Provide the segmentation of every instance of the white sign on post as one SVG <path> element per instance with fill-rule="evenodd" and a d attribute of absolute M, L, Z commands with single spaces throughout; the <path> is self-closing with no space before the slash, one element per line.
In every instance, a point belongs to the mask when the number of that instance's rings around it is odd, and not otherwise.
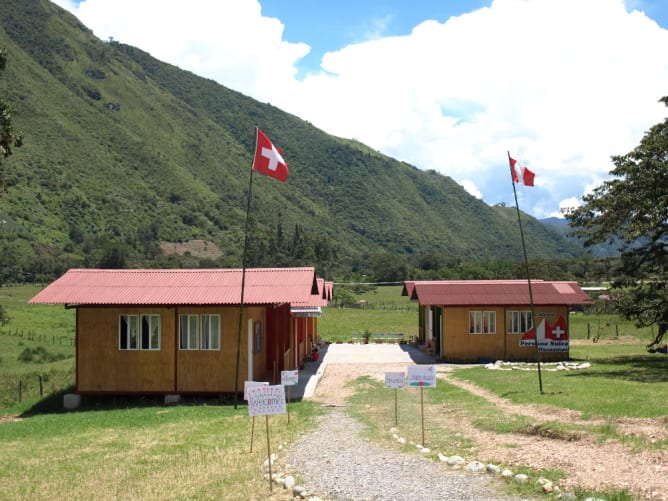
<path fill-rule="evenodd" d="M 408 366 L 408 385 L 414 387 L 423 387 L 428 388 L 436 386 L 436 367 L 432 365 L 425 366 L 417 365 L 415 366 Z"/>
<path fill-rule="evenodd" d="M 270 384 L 267 382 L 250 381 L 246 380 L 244 384 L 244 400 L 248 401 L 248 392 L 249 388 L 263 386 L 267 386 Z"/>
<path fill-rule="evenodd" d="M 286 386 L 293 386 L 298 384 L 298 370 L 286 370 L 281 372 L 281 385 Z"/>
<path fill-rule="evenodd" d="M 385 387 L 390 388 L 401 388 L 405 387 L 405 374 L 402 372 L 385 372 Z"/>
<path fill-rule="evenodd" d="M 272 386 L 259 386 L 248 388 L 248 402 L 249 416 L 256 416 L 276 414 L 286 414 L 286 405 L 285 390 L 282 385 L 274 385 Z"/>

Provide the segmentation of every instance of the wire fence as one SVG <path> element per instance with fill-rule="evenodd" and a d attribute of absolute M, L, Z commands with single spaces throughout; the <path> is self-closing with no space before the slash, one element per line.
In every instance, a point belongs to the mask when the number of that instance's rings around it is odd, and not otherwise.
<path fill-rule="evenodd" d="M 28 341 L 32 341 L 42 343 L 49 343 L 53 345 L 75 346 L 75 338 L 74 334 L 70 335 L 59 335 L 59 336 L 14 329 L 16 330 L 0 330 L 0 336 L 8 336 L 24 339 Z"/>

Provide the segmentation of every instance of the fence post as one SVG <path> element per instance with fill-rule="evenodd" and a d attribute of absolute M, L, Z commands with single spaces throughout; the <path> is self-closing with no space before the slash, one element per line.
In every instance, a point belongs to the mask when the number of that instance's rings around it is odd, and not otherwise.
<path fill-rule="evenodd" d="M 18 392 L 18 403 L 21 403 L 22 399 L 22 380 L 19 379 Z"/>
<path fill-rule="evenodd" d="M 43 375 L 41 374 L 39 374 L 39 392 L 40 398 L 43 397 Z"/>
<path fill-rule="evenodd" d="M 587 340 L 591 339 L 590 338 L 590 324 L 588 321 L 587 326 Z"/>

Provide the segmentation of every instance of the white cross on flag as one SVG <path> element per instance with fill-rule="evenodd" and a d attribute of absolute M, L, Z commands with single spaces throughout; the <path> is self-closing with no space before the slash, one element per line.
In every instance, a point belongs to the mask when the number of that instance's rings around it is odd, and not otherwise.
<path fill-rule="evenodd" d="M 257 133 L 255 153 L 252 168 L 254 170 L 277 179 L 283 182 L 288 178 L 288 168 L 287 164 L 283 158 L 279 149 L 277 149 L 264 133 L 258 128 L 256 128 Z"/>

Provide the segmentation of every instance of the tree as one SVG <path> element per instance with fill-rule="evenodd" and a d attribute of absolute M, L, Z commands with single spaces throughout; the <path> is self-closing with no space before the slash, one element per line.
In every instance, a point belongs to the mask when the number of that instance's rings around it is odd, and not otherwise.
<path fill-rule="evenodd" d="M 636 149 L 625 155 L 611 157 L 615 167 L 610 173 L 614 178 L 605 182 L 583 198 L 583 205 L 566 213 L 576 234 L 584 238 L 587 246 L 618 239 L 622 244 L 613 284 L 613 297 L 621 314 L 643 326 L 657 324 L 659 328 L 658 342 L 668 328 L 668 187 L 668 118 L 648 130 Z M 668 106 L 668 96 L 659 100 Z"/>
<path fill-rule="evenodd" d="M 12 114 L 9 106 L 5 101 L 0 98 L 0 188 L 2 185 L 2 180 L 4 179 L 2 167 L 2 161 L 12 154 L 12 147 L 21 147 L 24 135 L 15 131 L 12 124 Z M 0 72 L 4 71 L 7 63 L 7 54 L 4 49 L 0 49 Z"/>

